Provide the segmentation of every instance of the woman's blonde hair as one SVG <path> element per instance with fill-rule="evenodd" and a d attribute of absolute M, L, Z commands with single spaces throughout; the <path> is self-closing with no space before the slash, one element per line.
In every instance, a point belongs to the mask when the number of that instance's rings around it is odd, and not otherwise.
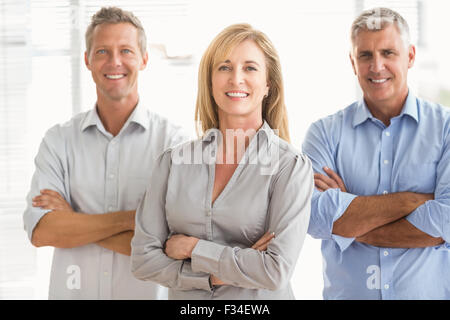
<path fill-rule="evenodd" d="M 252 40 L 260 47 L 266 57 L 267 75 L 269 90 L 267 97 L 263 100 L 262 111 L 262 115 L 272 129 L 277 130 L 279 137 L 290 142 L 287 114 L 284 98 L 284 90 L 279 57 L 272 43 L 265 34 L 260 31 L 256 30 L 249 24 L 235 24 L 226 28 L 214 38 L 201 59 L 198 76 L 198 90 L 195 115 L 197 135 L 201 136 L 209 129 L 214 128 L 218 128 L 219 124 L 218 117 L 218 107 L 213 97 L 212 90 L 212 72 L 219 62 L 224 60 L 227 55 L 238 45 L 245 40 Z"/>

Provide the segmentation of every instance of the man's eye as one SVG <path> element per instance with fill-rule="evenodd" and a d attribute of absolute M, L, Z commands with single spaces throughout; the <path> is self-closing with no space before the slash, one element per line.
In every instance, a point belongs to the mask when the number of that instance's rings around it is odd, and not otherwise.
<path fill-rule="evenodd" d="M 127 49 L 123 49 L 122 52 L 125 53 L 131 53 L 131 50 Z"/>
<path fill-rule="evenodd" d="M 102 54 L 106 53 L 106 50 L 102 49 L 98 50 L 97 51 L 98 54 Z"/>
<path fill-rule="evenodd" d="M 370 58 L 371 55 L 367 53 L 363 53 L 359 55 L 359 58 L 365 59 Z"/>

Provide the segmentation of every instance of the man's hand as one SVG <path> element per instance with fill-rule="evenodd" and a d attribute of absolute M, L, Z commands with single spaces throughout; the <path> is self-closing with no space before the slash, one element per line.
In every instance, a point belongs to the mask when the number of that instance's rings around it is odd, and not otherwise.
<path fill-rule="evenodd" d="M 172 236 L 165 242 L 165 246 L 164 251 L 166 255 L 173 259 L 182 260 L 190 258 L 193 250 L 199 240 L 198 238 L 188 236 L 181 234 L 177 234 Z"/>
<path fill-rule="evenodd" d="M 314 175 L 314 180 L 316 188 L 320 191 L 323 192 L 330 188 L 338 188 L 343 192 L 347 192 L 346 188 L 340 176 L 331 169 L 327 167 L 323 167 L 323 170 L 326 172 L 328 176 L 322 175 L 324 174 L 316 173 Z"/>
<path fill-rule="evenodd" d="M 33 232 L 32 242 L 36 247 L 47 246 L 52 246 L 60 248 L 72 248 L 92 243 L 96 243 L 105 248 L 124 254 L 130 254 L 130 244 L 135 226 L 135 211 L 123 211 L 101 214 L 87 214 L 75 212 L 69 204 L 58 192 L 47 189 L 43 189 L 40 194 L 32 199 L 32 206 L 52 210 L 41 219 Z"/>
<path fill-rule="evenodd" d="M 43 209 L 73 211 L 72 207 L 69 204 L 58 192 L 52 190 L 46 189 L 41 190 L 41 194 L 37 196 L 32 199 L 32 205 L 35 207 L 39 207 Z"/>

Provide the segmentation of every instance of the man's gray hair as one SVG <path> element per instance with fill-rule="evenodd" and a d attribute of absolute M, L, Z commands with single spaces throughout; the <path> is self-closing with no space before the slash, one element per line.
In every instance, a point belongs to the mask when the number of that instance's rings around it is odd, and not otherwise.
<path fill-rule="evenodd" d="M 410 40 L 409 27 L 406 21 L 400 14 L 390 8 L 379 7 L 363 11 L 354 21 L 351 28 L 351 41 L 353 45 L 358 34 L 361 30 L 370 31 L 377 31 L 382 30 L 392 24 L 393 24 L 398 28 L 400 35 L 403 40 L 405 47 L 408 47 L 410 44 Z"/>
<path fill-rule="evenodd" d="M 130 23 L 137 28 L 138 32 L 138 42 L 142 55 L 146 54 L 147 41 L 144 29 L 140 21 L 132 12 L 126 11 L 116 7 L 103 7 L 92 16 L 91 22 L 86 31 L 85 38 L 86 46 L 86 50 L 89 55 L 91 49 L 92 43 L 92 38 L 95 27 L 101 24 L 105 24 Z"/>

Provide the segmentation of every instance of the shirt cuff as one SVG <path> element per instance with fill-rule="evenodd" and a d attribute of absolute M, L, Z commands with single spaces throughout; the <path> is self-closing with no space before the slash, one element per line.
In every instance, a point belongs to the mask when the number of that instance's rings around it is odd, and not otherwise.
<path fill-rule="evenodd" d="M 191 257 L 192 270 L 195 272 L 204 272 L 218 276 L 219 274 L 219 264 L 220 258 L 222 254 L 226 247 L 222 245 L 209 241 L 203 240 L 199 240 L 196 245 L 192 252 Z"/>
<path fill-rule="evenodd" d="M 428 207 L 428 200 L 426 203 L 419 207 L 406 217 L 406 220 L 412 224 L 415 227 L 425 233 L 433 237 L 442 237 L 446 242 L 450 242 L 447 236 L 449 234 L 443 229 L 447 226 L 448 230 L 448 223 L 442 223 L 440 214 L 438 217 L 439 212 L 435 211 L 435 215 L 432 215 Z"/>
<path fill-rule="evenodd" d="M 331 229 L 333 229 L 333 225 L 335 221 L 339 219 L 345 212 L 350 204 L 357 196 L 357 195 L 352 194 L 344 192 L 339 192 L 340 199 L 339 204 L 340 204 L 333 219 Z M 340 236 L 335 234 L 331 234 L 331 238 L 336 242 L 342 252 L 345 250 L 354 242 L 355 238 L 351 238 Z"/>
<path fill-rule="evenodd" d="M 332 238 L 337 244 L 342 252 L 348 248 L 353 242 L 355 239 L 354 237 L 352 238 L 343 237 L 338 235 L 332 234 L 331 236 Z"/>
<path fill-rule="evenodd" d="M 210 284 L 210 274 L 202 272 L 194 272 L 192 269 L 191 263 L 187 261 L 184 261 L 181 271 L 180 282 L 180 287 L 186 289 L 184 288 L 195 289 L 200 289 L 208 291 L 212 291 L 212 288 Z"/>
<path fill-rule="evenodd" d="M 46 214 L 52 210 L 48 209 L 32 208 L 28 208 L 24 215 L 23 214 L 24 229 L 27 233 L 29 240 L 31 241 L 34 230 L 41 218 Z"/>

